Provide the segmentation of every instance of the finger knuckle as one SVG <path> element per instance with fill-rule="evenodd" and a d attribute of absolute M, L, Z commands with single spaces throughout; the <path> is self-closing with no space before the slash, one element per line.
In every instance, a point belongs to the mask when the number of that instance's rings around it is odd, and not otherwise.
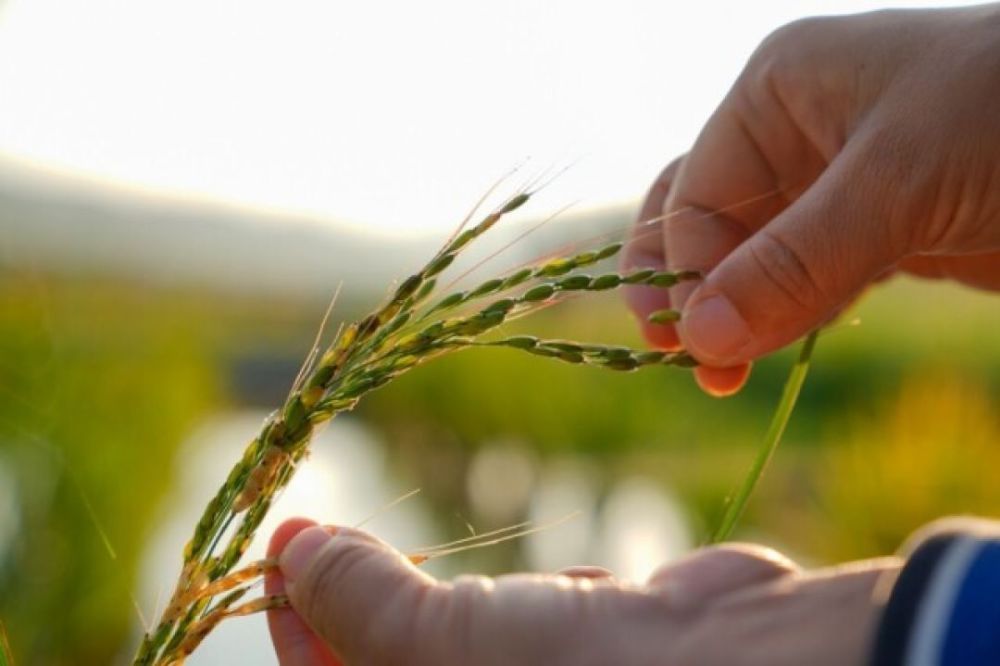
<path fill-rule="evenodd" d="M 790 22 L 778 28 L 769 34 L 761 43 L 751 57 L 750 62 L 754 64 L 771 63 L 778 61 L 795 60 L 795 55 L 813 43 L 816 36 L 825 34 L 829 32 L 832 20 L 828 17 L 807 17 Z"/>
<path fill-rule="evenodd" d="M 367 625 L 364 637 L 368 658 L 364 663 L 389 666 L 403 664 L 419 666 L 441 663 L 432 649 L 437 644 L 423 639 L 425 632 L 421 630 L 424 618 L 434 615 L 425 611 L 431 596 L 428 588 L 404 586 L 396 589 L 394 593 L 382 599 Z"/>
<path fill-rule="evenodd" d="M 765 279 L 792 304 L 804 313 L 813 313 L 829 300 L 828 296 L 814 272 L 817 267 L 811 267 L 804 258 L 803 252 L 797 248 L 795 243 L 765 227 L 748 241 L 749 255 Z"/>
<path fill-rule="evenodd" d="M 483 603 L 495 587 L 493 580 L 484 576 L 463 575 L 454 579 L 446 616 L 449 620 L 448 633 L 448 641 L 456 646 L 458 652 L 467 659 L 471 656 L 475 645 L 490 642 L 497 629 L 495 622 Z"/>
<path fill-rule="evenodd" d="M 775 88 L 788 89 L 788 94 L 802 94 L 800 89 L 823 90 L 819 82 L 827 77 L 832 69 L 843 67 L 843 40 L 840 35 L 844 32 L 842 25 L 845 19 L 841 17 L 808 17 L 785 24 L 768 35 L 751 55 L 740 79 L 741 87 Z"/>

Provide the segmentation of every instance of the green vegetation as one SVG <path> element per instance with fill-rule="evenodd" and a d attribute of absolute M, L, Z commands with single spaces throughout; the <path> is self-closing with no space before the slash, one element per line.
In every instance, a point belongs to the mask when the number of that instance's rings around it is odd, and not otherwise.
<path fill-rule="evenodd" d="M 173 448 L 209 409 L 218 408 L 216 369 L 197 327 L 204 311 L 177 297 L 165 298 L 120 286 L 46 282 L 40 278 L 8 275 L 0 277 L 0 466 L 16 497 L 16 530 L 7 543 L 0 543 L 0 616 L 5 618 L 20 663 L 71 664 L 109 662 L 133 621 L 130 597 L 138 554 L 151 530 L 150 517 L 168 484 Z"/>
<path fill-rule="evenodd" d="M 136 621 L 129 594 L 135 585 L 136 561 L 174 469 L 177 446 L 200 421 L 233 401 L 226 380 L 232 355 L 249 350 L 295 359 L 306 351 L 322 306 L 315 303 L 278 304 L 80 279 L 2 273 L 0 285 L 0 476 L 16 498 L 14 531 L 9 537 L 0 523 L 0 608 L 18 664 L 108 663 L 124 651 Z M 813 563 L 889 552 L 911 529 L 943 513 L 998 513 L 1000 500 L 990 474 L 1000 460 L 1000 313 L 997 297 L 951 287 L 901 282 L 879 289 L 859 306 L 860 327 L 836 327 L 821 337 L 810 376 L 785 439 L 735 536 L 765 540 Z M 641 473 L 672 487 L 704 538 L 722 515 L 724 501 L 752 461 L 794 353 L 784 352 L 759 363 L 745 392 L 723 402 L 699 394 L 685 372 L 652 369 L 627 376 L 544 361 L 511 349 L 471 349 L 441 360 L 368 396 L 357 415 L 387 436 L 394 467 L 439 508 L 443 524 L 463 536 L 453 516 L 467 511 L 463 474 L 474 450 L 487 440 L 509 436 L 525 442 L 544 458 L 575 456 L 597 461 L 605 487 L 622 475 Z M 532 333 L 640 346 L 631 321 L 614 294 L 546 310 L 532 318 Z M 521 321 L 502 327 L 504 336 L 526 333 Z M 515 565 L 511 559 L 495 562 L 498 569 Z"/>
<path fill-rule="evenodd" d="M 747 474 L 734 494 L 727 501 L 727 507 L 717 529 L 713 532 L 710 543 L 721 543 L 729 540 L 744 512 L 752 494 L 759 483 L 783 436 L 805 381 L 818 333 L 814 331 L 807 335 L 802 345 L 802 349 L 786 381 L 780 400 L 760 446 Z"/>
<path fill-rule="evenodd" d="M 0 666 L 13 666 L 14 662 L 9 645 L 9 640 L 7 636 L 6 631 L 2 622 L 0 622 Z"/>
<path fill-rule="evenodd" d="M 693 367 L 695 361 L 681 351 L 675 353 L 522 335 L 492 338 L 507 323 L 531 315 L 572 295 L 603 292 L 631 284 L 663 289 L 698 276 L 690 271 L 676 273 L 644 269 L 622 274 L 611 272 L 594 277 L 577 271 L 614 257 L 623 247 L 619 242 L 578 254 L 548 259 L 485 282 L 470 290 L 452 293 L 430 306 L 438 279 L 466 246 L 493 227 L 502 217 L 526 203 L 531 195 L 524 191 L 509 198 L 473 226 L 455 233 L 425 266 L 402 281 L 378 308 L 354 322 L 341 326 L 327 347 L 321 330 L 279 409 L 270 415 L 205 508 L 183 550 L 181 574 L 157 622 L 145 632 L 134 661 L 137 666 L 175 666 L 183 662 L 223 620 L 288 605 L 285 595 L 265 595 L 248 601 L 244 599 L 273 563 L 258 561 L 237 568 L 279 492 L 290 482 L 299 464 L 308 454 L 314 431 L 343 412 L 352 411 L 362 398 L 425 363 L 462 350 L 478 347 L 502 347 L 567 363 L 620 371 L 657 366 Z M 464 540 L 440 547 L 440 553 L 452 553 L 480 547 Z M 795 400 L 782 402 L 785 420 Z M 472 310 L 459 311 L 460 306 L 476 301 Z M 780 437 L 780 430 L 770 439 L 772 448 Z"/>
<path fill-rule="evenodd" d="M 520 439 L 545 456 L 582 455 L 597 461 L 609 479 L 635 473 L 655 476 L 681 497 L 704 541 L 723 514 L 725 500 L 750 465 L 778 398 L 795 350 L 788 350 L 759 362 L 746 389 L 737 397 L 719 401 L 699 393 L 685 374 L 647 372 L 625 377 L 553 365 L 539 366 L 530 360 L 498 352 L 473 351 L 447 359 L 396 382 L 391 389 L 374 394 L 360 409 L 364 417 L 389 436 L 399 468 L 444 510 L 464 500 L 460 476 L 434 474 L 433 468 L 445 464 L 460 465 L 482 441 Z M 888 445 L 876 430 L 905 399 L 906 387 L 927 377 L 945 377 L 987 406 L 1000 400 L 1000 309 L 995 295 L 925 282 L 899 281 L 875 291 L 820 338 L 810 375 L 783 443 L 735 535 L 767 539 L 812 561 L 868 555 L 843 517 L 843 531 L 825 513 L 826 495 L 832 486 L 851 496 L 854 477 L 827 473 L 832 460 L 856 456 L 842 432 L 848 425 L 871 432 L 853 437 L 871 452 Z M 923 465 L 924 478 L 895 479 L 890 487 L 874 479 L 865 518 L 876 521 L 895 537 L 879 544 L 884 554 L 920 522 L 949 511 L 998 512 L 985 494 L 961 507 L 944 492 L 925 496 L 922 503 L 942 510 L 910 517 L 896 504 L 903 501 L 901 482 L 918 489 L 933 487 L 934 465 Z M 547 331 L 586 331 L 591 338 L 638 345 L 633 325 L 623 306 L 610 296 L 600 308 L 591 303 L 540 315 Z M 986 414 L 977 425 L 1000 457 L 1000 439 Z M 962 454 L 961 437 L 954 443 L 945 437 L 934 446 Z M 980 485 L 968 478 L 969 492 Z"/>

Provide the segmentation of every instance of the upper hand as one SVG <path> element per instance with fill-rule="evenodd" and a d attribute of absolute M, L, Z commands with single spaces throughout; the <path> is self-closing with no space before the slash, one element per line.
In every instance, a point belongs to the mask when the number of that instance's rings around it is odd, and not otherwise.
<path fill-rule="evenodd" d="M 701 386 L 718 395 L 733 392 L 745 382 L 750 360 L 789 343 L 830 318 L 868 284 L 897 270 L 952 279 L 984 288 L 1000 288 L 1000 28 L 1000 5 L 948 10 L 900 11 L 799 21 L 777 31 L 760 46 L 687 155 L 663 172 L 644 203 L 640 221 L 670 215 L 655 230 L 635 231 L 625 264 L 699 270 L 707 276 L 701 284 L 683 283 L 669 294 L 634 288 L 628 298 L 640 318 L 671 303 L 684 314 L 677 328 L 643 325 L 650 342 L 667 348 L 682 344 L 704 365 L 696 371 Z"/>
<path fill-rule="evenodd" d="M 496 664 L 543 665 L 627 664 L 668 666 L 713 665 L 781 666 L 785 665 L 846 666 L 863 665 L 880 606 L 872 594 L 880 575 L 898 569 L 896 561 L 878 560 L 807 574 L 776 553 L 760 547 L 732 545 L 706 549 L 658 570 L 643 586 L 620 583 L 603 570 L 581 569 L 558 575 L 520 574 L 491 578 L 465 575 L 452 582 L 438 582 L 417 569 L 397 551 L 362 532 L 345 528 L 322 528 L 302 519 L 286 522 L 272 538 L 271 553 L 280 554 L 280 572 L 268 577 L 269 592 L 287 591 L 293 607 L 268 612 L 273 640 L 282 666 L 335 666 L 339 664 L 433 666 Z"/>

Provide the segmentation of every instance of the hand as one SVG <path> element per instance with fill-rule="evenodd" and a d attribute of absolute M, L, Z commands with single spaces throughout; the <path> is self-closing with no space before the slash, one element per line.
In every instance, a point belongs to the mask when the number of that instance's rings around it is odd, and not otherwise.
<path fill-rule="evenodd" d="M 689 154 L 667 168 L 652 187 L 639 220 L 670 216 L 651 232 L 637 227 L 624 264 L 701 270 L 706 276 L 701 284 L 683 283 L 668 295 L 634 288 L 628 298 L 639 319 L 671 303 L 684 314 L 677 328 L 643 324 L 650 342 L 666 349 L 684 345 L 704 366 L 695 371 L 701 387 L 719 396 L 737 391 L 746 380 L 750 360 L 791 342 L 826 321 L 874 280 L 898 270 L 934 278 L 947 278 L 989 289 L 1000 289 L 1000 25 L 1000 5 L 949 10 L 900 11 L 799 21 L 777 31 L 760 46 L 727 96 L 706 125 Z"/>
<path fill-rule="evenodd" d="M 775 552 L 757 546 L 729 545 L 701 550 L 683 560 L 660 568 L 644 586 L 617 582 L 608 571 L 592 568 L 569 570 L 560 575 L 518 574 L 494 578 L 463 576 L 450 583 L 438 582 L 413 566 L 400 553 L 372 537 L 350 528 L 322 528 L 297 518 L 282 525 L 271 540 L 270 554 L 280 554 L 280 570 L 267 578 L 268 592 L 287 591 L 292 607 L 268 612 L 272 636 L 281 666 L 336 666 L 340 664 L 433 666 L 515 664 L 520 666 L 574 664 L 777 666 L 864 665 L 881 603 L 872 595 L 881 576 L 899 570 L 895 560 L 874 560 L 806 574 Z"/>

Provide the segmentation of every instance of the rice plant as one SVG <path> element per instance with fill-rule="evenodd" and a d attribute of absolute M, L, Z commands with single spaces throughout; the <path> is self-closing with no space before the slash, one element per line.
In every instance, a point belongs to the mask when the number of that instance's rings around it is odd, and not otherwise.
<path fill-rule="evenodd" d="M 504 218 L 528 202 L 534 192 L 524 190 L 507 199 L 472 226 L 464 224 L 422 268 L 401 282 L 381 305 L 360 320 L 341 326 L 327 347 L 317 344 L 308 356 L 283 405 L 269 416 L 205 509 L 183 551 L 181 573 L 172 594 L 156 625 L 145 634 L 133 663 L 142 666 L 180 665 L 222 620 L 288 604 L 284 596 L 265 596 L 245 601 L 254 584 L 275 563 L 264 560 L 237 568 L 276 496 L 288 483 L 308 451 L 315 430 L 341 413 L 352 410 L 364 396 L 428 361 L 462 350 L 489 349 L 528 354 L 561 362 L 626 372 L 648 367 L 692 368 L 697 362 L 683 351 L 663 352 L 583 341 L 503 335 L 503 325 L 565 300 L 635 284 L 664 289 L 701 276 L 691 271 L 672 272 L 649 269 L 591 274 L 585 271 L 618 254 L 623 244 L 613 243 L 528 264 L 465 290 L 452 291 L 437 286 L 440 278 L 463 250 Z M 413 563 L 471 547 L 481 547 L 542 528 L 516 524 L 510 528 L 410 554 Z M 667 324 L 679 320 L 679 312 L 663 310 L 650 314 L 650 322 Z M 760 464 L 733 506 L 740 509 L 763 468 Z M 795 399 L 786 397 L 785 421 Z M 781 432 L 779 427 L 770 443 L 773 449 Z M 738 514 L 726 523 L 730 530 Z"/>

